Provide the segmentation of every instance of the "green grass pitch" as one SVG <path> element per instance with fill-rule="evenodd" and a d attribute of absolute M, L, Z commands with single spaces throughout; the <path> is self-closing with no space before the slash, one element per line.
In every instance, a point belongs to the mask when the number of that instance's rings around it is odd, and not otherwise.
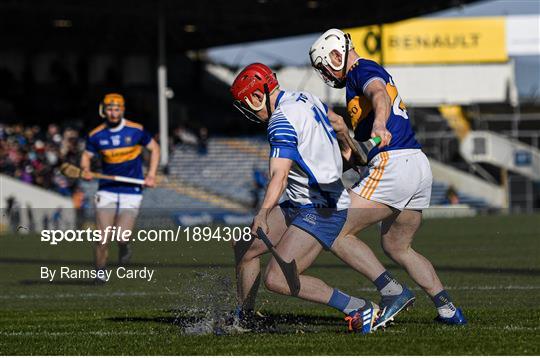
<path fill-rule="evenodd" d="M 85 281 L 58 281 L 50 285 L 39 278 L 40 266 L 90 268 L 92 253 L 90 243 L 50 245 L 39 242 L 38 235 L 0 236 L 0 354 L 82 355 L 119 354 L 144 355 L 152 354 L 287 355 L 440 355 L 496 354 L 505 355 L 540 354 L 540 215 L 482 217 L 462 219 L 434 219 L 425 221 L 415 241 L 414 248 L 431 259 L 457 305 L 462 307 L 471 324 L 465 327 L 443 327 L 432 323 L 436 313 L 428 297 L 414 285 L 404 272 L 383 255 L 375 228 L 362 233 L 362 237 L 376 252 L 388 269 L 414 289 L 418 299 L 413 309 L 397 316 L 395 326 L 366 336 L 347 334 L 342 315 L 327 307 L 273 294 L 261 287 L 257 308 L 263 316 L 260 332 L 237 335 L 189 334 L 201 329 L 199 320 L 206 315 L 218 315 L 234 306 L 234 270 L 232 252 L 228 243 L 138 243 L 134 245 L 133 266 L 156 268 L 153 281 L 115 279 L 103 286 L 96 287 Z M 372 284 L 325 252 L 308 272 L 349 293 L 378 300 Z M 113 246 L 110 257 L 115 262 L 117 248 Z"/>

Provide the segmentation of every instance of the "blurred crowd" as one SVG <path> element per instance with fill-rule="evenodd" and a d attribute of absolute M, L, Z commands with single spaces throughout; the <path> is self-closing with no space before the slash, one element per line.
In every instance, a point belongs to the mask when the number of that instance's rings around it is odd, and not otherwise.
<path fill-rule="evenodd" d="M 81 153 L 84 148 L 84 141 L 77 130 L 70 128 L 61 128 L 55 124 L 49 124 L 45 132 L 39 125 L 25 126 L 21 124 L 8 125 L 0 123 L 0 172 L 17 178 L 24 182 L 37 185 L 44 188 L 55 191 L 64 196 L 71 196 L 77 191 L 76 182 L 61 175 L 59 167 L 62 162 L 78 163 Z"/>
<path fill-rule="evenodd" d="M 73 128 L 62 128 L 56 124 L 49 124 L 46 129 L 37 125 L 27 126 L 20 124 L 6 124 L 0 123 L 0 172 L 18 179 L 24 182 L 42 187 L 57 192 L 62 195 L 76 198 L 80 193 L 77 181 L 67 178 L 60 173 L 59 168 L 62 163 L 66 162 L 78 165 L 81 154 L 85 147 L 84 134 Z M 206 154 L 207 150 L 208 134 L 207 128 L 203 127 L 196 132 L 180 125 L 174 129 L 171 138 L 169 150 L 173 151 L 176 146 L 191 147 L 200 154 Z M 100 164 L 96 161 L 96 165 Z"/>

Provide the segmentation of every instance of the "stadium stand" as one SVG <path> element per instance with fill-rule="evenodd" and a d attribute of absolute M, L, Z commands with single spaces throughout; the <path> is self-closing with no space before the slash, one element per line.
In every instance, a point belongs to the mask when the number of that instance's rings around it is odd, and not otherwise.
<path fill-rule="evenodd" d="M 488 183 L 500 186 L 507 191 L 506 202 L 503 206 L 516 211 L 530 211 L 540 203 L 538 175 L 538 169 L 540 154 L 540 133 L 538 126 L 540 115 L 537 104 L 531 103 L 523 103 L 517 107 L 504 103 L 484 103 L 465 106 L 441 106 L 437 109 L 433 108 L 412 108 L 413 116 L 417 137 L 422 144 L 424 152 L 431 158 L 462 171 L 474 175 Z"/>
<path fill-rule="evenodd" d="M 169 180 L 174 181 L 181 181 L 223 198 L 228 198 L 231 202 L 246 206 L 252 201 L 253 183 L 253 174 L 254 170 L 267 167 L 269 149 L 265 141 L 261 138 L 214 138 L 209 140 L 207 154 L 201 154 L 189 147 L 183 146 L 178 146 L 172 154 L 169 169 Z"/>
<path fill-rule="evenodd" d="M 169 169 L 169 178 L 170 182 L 181 181 L 189 184 L 205 193 L 211 193 L 248 207 L 253 195 L 253 171 L 258 168 L 266 168 L 269 148 L 266 142 L 261 138 L 214 138 L 209 140 L 207 154 L 203 155 L 189 147 L 178 146 L 173 153 Z M 449 188 L 447 184 L 435 182 L 433 186 L 431 205 L 445 205 L 449 204 L 446 194 Z M 483 200 L 473 196 L 458 192 L 459 202 L 475 208 L 484 208 L 488 206 Z M 356 174 L 350 171 L 346 175 L 346 181 L 353 182 Z"/>
<path fill-rule="evenodd" d="M 61 129 L 57 124 L 50 124 L 46 131 L 37 125 L 25 126 L 18 124 L 8 125 L 0 123 L 0 172 L 19 179 L 25 183 L 32 184 L 57 192 L 62 195 L 69 196 L 73 193 L 76 182 L 66 178 L 59 173 L 58 167 L 63 162 L 77 163 L 80 157 L 80 153 L 85 144 L 77 130 L 70 128 Z"/>
<path fill-rule="evenodd" d="M 262 137 L 209 138 L 205 151 L 201 151 L 197 146 L 180 144 L 173 147 L 167 176 L 160 176 L 160 187 L 152 190 L 146 190 L 142 208 L 147 209 L 156 208 L 186 210 L 229 210 L 235 212 L 245 212 L 253 208 L 254 195 L 258 195 L 254 177 L 256 171 L 266 171 L 269 149 L 266 140 Z M 88 209 L 92 206 L 91 200 L 97 188 L 97 183 L 78 183 L 62 176 L 58 170 L 59 164 L 65 161 L 77 164 L 85 142 L 76 130 L 69 128 L 61 129 L 55 124 L 50 124 L 45 132 L 39 126 L 5 125 L 0 123 L 0 168 L 2 172 L 27 183 L 32 184 L 69 196 L 77 192 L 77 184 L 81 186 L 84 196 L 81 206 Z M 423 112 L 423 120 L 419 136 L 425 144 L 426 153 L 444 162 L 452 161 L 452 156 L 457 150 L 457 142 L 446 122 L 437 113 Z M 435 182 L 433 186 L 432 205 L 445 205 L 449 203 L 447 196 L 448 184 Z M 488 206 L 483 200 L 473 196 L 458 192 L 459 202 L 475 208 L 484 208 Z M 440 137 L 441 133 L 448 133 L 448 143 L 442 146 Z M 351 184 L 355 179 L 355 174 L 351 172 L 345 174 Z M 438 142 L 432 133 L 439 133 Z M 444 146 L 445 152 L 438 150 Z"/>

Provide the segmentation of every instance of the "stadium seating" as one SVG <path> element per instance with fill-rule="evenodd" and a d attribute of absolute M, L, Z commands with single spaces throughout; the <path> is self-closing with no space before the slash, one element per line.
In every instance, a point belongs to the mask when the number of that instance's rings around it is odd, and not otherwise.
<path fill-rule="evenodd" d="M 180 192 L 174 189 L 175 188 L 166 182 L 163 187 L 152 189 L 146 189 L 144 194 L 143 201 L 141 205 L 141 209 L 146 210 L 150 209 L 175 210 L 183 209 L 196 210 L 219 209 L 227 206 L 217 204 L 206 199 L 206 197 L 200 193 L 194 194 L 193 192 L 189 193 L 184 191 Z M 81 185 L 87 198 L 93 198 L 95 193 L 97 190 L 97 182 L 85 182 Z"/>
<path fill-rule="evenodd" d="M 236 203 L 248 207 L 252 200 L 254 186 L 253 171 L 257 169 L 266 169 L 267 165 L 269 148 L 266 141 L 262 138 L 214 138 L 209 140 L 207 154 L 200 154 L 190 146 L 178 146 L 172 154 L 169 170 L 169 182 L 179 181 L 199 189 L 200 193 L 192 192 L 193 197 L 203 200 L 202 193 L 207 193 L 230 200 L 230 203 Z M 433 186 L 431 205 L 442 205 L 447 204 L 446 192 L 449 188 L 446 184 L 435 182 Z M 460 203 L 476 208 L 484 208 L 488 206 L 483 200 L 458 192 Z M 349 171 L 346 182 L 352 182 L 355 178 L 355 174 Z"/>
<path fill-rule="evenodd" d="M 251 202 L 254 188 L 253 170 L 258 169 L 267 169 L 268 147 L 264 139 L 230 138 L 216 138 L 209 141 L 207 154 L 202 155 L 190 147 L 181 146 L 176 149 L 172 155 L 169 170 L 169 177 L 171 181 L 180 180 L 209 192 L 245 206 Z"/>
<path fill-rule="evenodd" d="M 267 172 L 269 148 L 265 138 L 261 137 L 220 137 L 209 139 L 206 150 L 203 154 L 198 146 L 184 144 L 176 146 L 171 156 L 168 175 L 160 178 L 160 187 L 153 190 L 147 190 L 143 203 L 143 209 L 155 208 L 177 210 L 227 210 L 239 213 L 249 211 L 256 201 L 257 190 L 255 171 Z M 38 127 L 4 126 L 0 136 L 2 151 L 8 159 L 2 162 L 2 169 L 8 174 L 49 189 L 53 189 L 67 196 L 72 194 L 71 187 L 74 183 L 61 176 L 55 168 L 63 161 L 76 163 L 80 155 L 81 141 L 76 131 L 66 129 L 63 133 L 54 125 L 50 125 L 46 132 Z M 453 135 L 449 135 L 449 127 L 445 120 L 435 110 L 416 110 L 417 117 L 418 135 L 427 154 L 444 162 L 448 162 L 457 150 L 457 141 Z M 440 183 L 433 183 L 432 205 L 443 205 L 447 203 L 446 193 L 447 185 Z M 458 192 L 460 202 L 479 209 L 487 206 L 484 201 Z M 91 207 L 91 199 L 97 187 L 97 183 L 83 183 L 87 207 Z M 346 185 L 352 185 L 358 176 L 350 170 L 345 176 Z M 21 160 L 16 163 L 9 162 L 10 158 L 18 158 L 12 153 L 19 154 Z M 31 175 L 25 177 L 23 171 L 31 168 Z M 27 158 L 22 155 L 24 149 L 30 153 Z M 72 137 L 78 139 L 72 143 L 67 140 Z M 50 163 L 46 160 L 52 156 L 55 160 Z M 34 155 L 37 159 L 32 161 L 30 155 Z M 69 155 L 60 155 L 65 152 Z M 46 178 L 55 180 L 42 180 Z"/>

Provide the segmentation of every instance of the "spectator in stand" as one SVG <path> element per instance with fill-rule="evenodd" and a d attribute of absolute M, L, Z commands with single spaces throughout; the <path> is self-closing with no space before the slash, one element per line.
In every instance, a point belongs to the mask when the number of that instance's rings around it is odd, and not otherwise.
<path fill-rule="evenodd" d="M 47 135 L 47 140 L 50 142 L 58 144 L 62 141 L 62 137 L 60 133 L 59 127 L 55 124 L 51 124 L 48 126 Z"/>
<path fill-rule="evenodd" d="M 446 203 L 449 205 L 457 205 L 461 202 L 460 201 L 458 194 L 456 190 L 453 186 L 451 186 L 447 189 L 446 194 Z"/>
<path fill-rule="evenodd" d="M 67 128 L 62 133 L 57 124 L 49 124 L 46 133 L 42 132 L 39 126 L 34 125 L 25 127 L 20 124 L 9 125 L 0 123 L 0 172 L 12 176 L 24 182 L 57 191 L 63 195 L 71 196 L 75 182 L 64 177 L 59 173 L 58 166 L 63 162 L 77 162 L 84 144 L 83 139 L 79 138 L 79 134 L 75 129 Z"/>
<path fill-rule="evenodd" d="M 206 155 L 208 151 L 207 147 L 208 145 L 208 130 L 206 127 L 202 127 L 199 129 L 198 146 L 198 153 L 204 155 Z"/>

